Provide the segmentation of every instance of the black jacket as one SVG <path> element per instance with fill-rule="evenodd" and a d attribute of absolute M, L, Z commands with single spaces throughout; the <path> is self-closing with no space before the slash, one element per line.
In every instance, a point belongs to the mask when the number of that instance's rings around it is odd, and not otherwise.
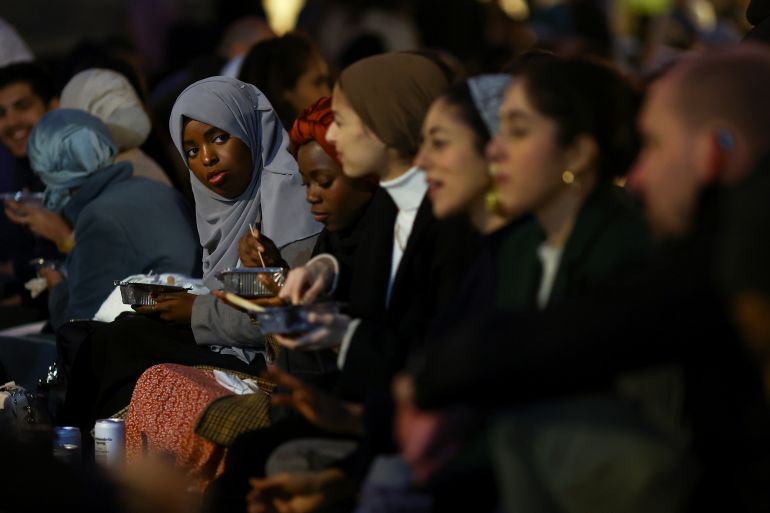
<path fill-rule="evenodd" d="M 367 214 L 366 227 L 367 232 L 360 242 L 353 265 L 350 298 L 350 311 L 353 316 L 362 319 L 351 341 L 339 384 L 339 392 L 342 397 L 352 400 L 363 400 L 369 392 L 388 389 L 392 377 L 404 367 L 409 352 L 422 343 L 432 320 L 444 305 L 453 298 L 470 261 L 475 257 L 478 237 L 465 219 L 439 221 L 432 215 L 430 202 L 425 198 L 420 206 L 392 288 L 390 304 L 386 306 L 386 292 L 391 270 L 393 231 L 397 210 L 386 191 L 381 190 L 375 196 Z"/>
<path fill-rule="evenodd" d="M 746 15 L 750 24 L 754 26 L 752 30 L 745 36 L 745 41 L 753 41 L 765 43 L 770 43 L 770 0 L 752 0 L 749 4 Z"/>
<path fill-rule="evenodd" d="M 714 280 L 713 259 L 716 218 L 716 191 L 705 193 L 694 235 L 664 248 L 645 270 L 633 274 L 590 297 L 565 302 L 540 314 L 481 312 L 458 327 L 451 336 L 432 348 L 429 366 L 424 366 L 417 376 L 417 403 L 423 407 L 438 407 L 460 401 L 492 409 L 525 402 L 571 395 L 611 384 L 620 373 L 664 362 L 676 362 L 684 368 L 686 405 L 693 428 L 694 446 L 704 471 L 695 499 L 694 510 L 713 508 L 734 511 L 768 511 L 770 444 L 770 418 L 759 373 L 745 352 L 732 326 Z M 467 339 L 478 341 L 471 347 Z"/>

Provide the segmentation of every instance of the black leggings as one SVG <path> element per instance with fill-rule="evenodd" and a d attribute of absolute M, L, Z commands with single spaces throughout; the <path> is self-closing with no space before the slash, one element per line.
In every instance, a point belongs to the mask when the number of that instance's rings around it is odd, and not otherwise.
<path fill-rule="evenodd" d="M 154 365 L 165 363 L 214 366 L 258 376 L 265 367 L 264 360 L 258 357 L 252 364 L 246 364 L 235 357 L 212 352 L 209 347 L 197 345 L 191 329 L 187 326 L 174 325 L 156 318 L 133 314 L 123 314 L 111 323 L 99 323 L 79 347 L 72 367 L 65 402 L 58 424 L 77 425 L 84 432 L 90 431 L 96 419 L 108 417 L 128 405 L 136 383 L 143 372 Z"/>

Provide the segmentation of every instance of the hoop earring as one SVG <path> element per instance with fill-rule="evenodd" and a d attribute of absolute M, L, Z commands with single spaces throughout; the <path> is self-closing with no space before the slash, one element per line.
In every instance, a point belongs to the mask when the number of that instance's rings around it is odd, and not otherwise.
<path fill-rule="evenodd" d="M 499 192 L 493 183 L 485 194 L 485 206 L 488 213 L 495 215 L 501 214 L 502 209 L 502 205 L 500 197 Z"/>

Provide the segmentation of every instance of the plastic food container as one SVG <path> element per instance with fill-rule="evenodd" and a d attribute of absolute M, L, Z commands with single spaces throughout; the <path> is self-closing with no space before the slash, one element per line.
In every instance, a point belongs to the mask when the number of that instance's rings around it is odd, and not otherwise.
<path fill-rule="evenodd" d="M 309 313 L 326 314 L 334 314 L 339 313 L 341 304 L 337 302 L 320 302 L 307 305 L 298 305 L 283 307 L 269 307 L 264 309 L 264 311 L 253 313 L 260 328 L 264 333 L 275 334 L 293 334 L 306 332 L 317 326 L 308 320 Z"/>
<path fill-rule="evenodd" d="M 120 287 L 122 302 L 129 305 L 154 305 L 156 302 L 152 295 L 157 294 L 187 292 L 187 288 L 169 285 L 144 283 L 124 282 L 115 282 L 115 285 Z"/>
<path fill-rule="evenodd" d="M 41 258 L 35 258 L 29 261 L 29 265 L 33 267 L 36 272 L 39 272 L 43 269 L 51 269 L 58 270 L 61 264 L 61 260 L 50 259 Z"/>
<path fill-rule="evenodd" d="M 25 191 L 18 191 L 16 192 L 12 192 L 0 193 L 0 200 L 4 201 L 8 201 L 10 200 L 21 203 L 29 203 L 42 206 L 43 202 L 43 192 L 37 192 L 34 193 Z"/>
<path fill-rule="evenodd" d="M 224 290 L 241 296 L 250 298 L 261 297 L 271 297 L 275 295 L 272 291 L 265 287 L 260 280 L 260 276 L 265 275 L 280 287 L 282 287 L 285 281 L 287 271 L 279 267 L 268 267 L 264 268 L 243 268 L 229 269 L 217 274 L 217 278 L 223 283 Z"/>

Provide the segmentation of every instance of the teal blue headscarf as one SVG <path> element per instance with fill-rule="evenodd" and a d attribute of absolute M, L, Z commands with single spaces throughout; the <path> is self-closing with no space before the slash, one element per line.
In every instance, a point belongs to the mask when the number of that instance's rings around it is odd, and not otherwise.
<path fill-rule="evenodd" d="M 117 149 L 105 124 L 94 116 L 84 111 L 72 109 L 55 109 L 44 115 L 32 131 L 28 144 L 28 154 L 31 166 L 46 186 L 44 200 L 46 208 L 57 212 L 61 211 L 70 199 L 69 189 L 82 186 L 92 174 L 117 166 L 113 162 Z"/>

